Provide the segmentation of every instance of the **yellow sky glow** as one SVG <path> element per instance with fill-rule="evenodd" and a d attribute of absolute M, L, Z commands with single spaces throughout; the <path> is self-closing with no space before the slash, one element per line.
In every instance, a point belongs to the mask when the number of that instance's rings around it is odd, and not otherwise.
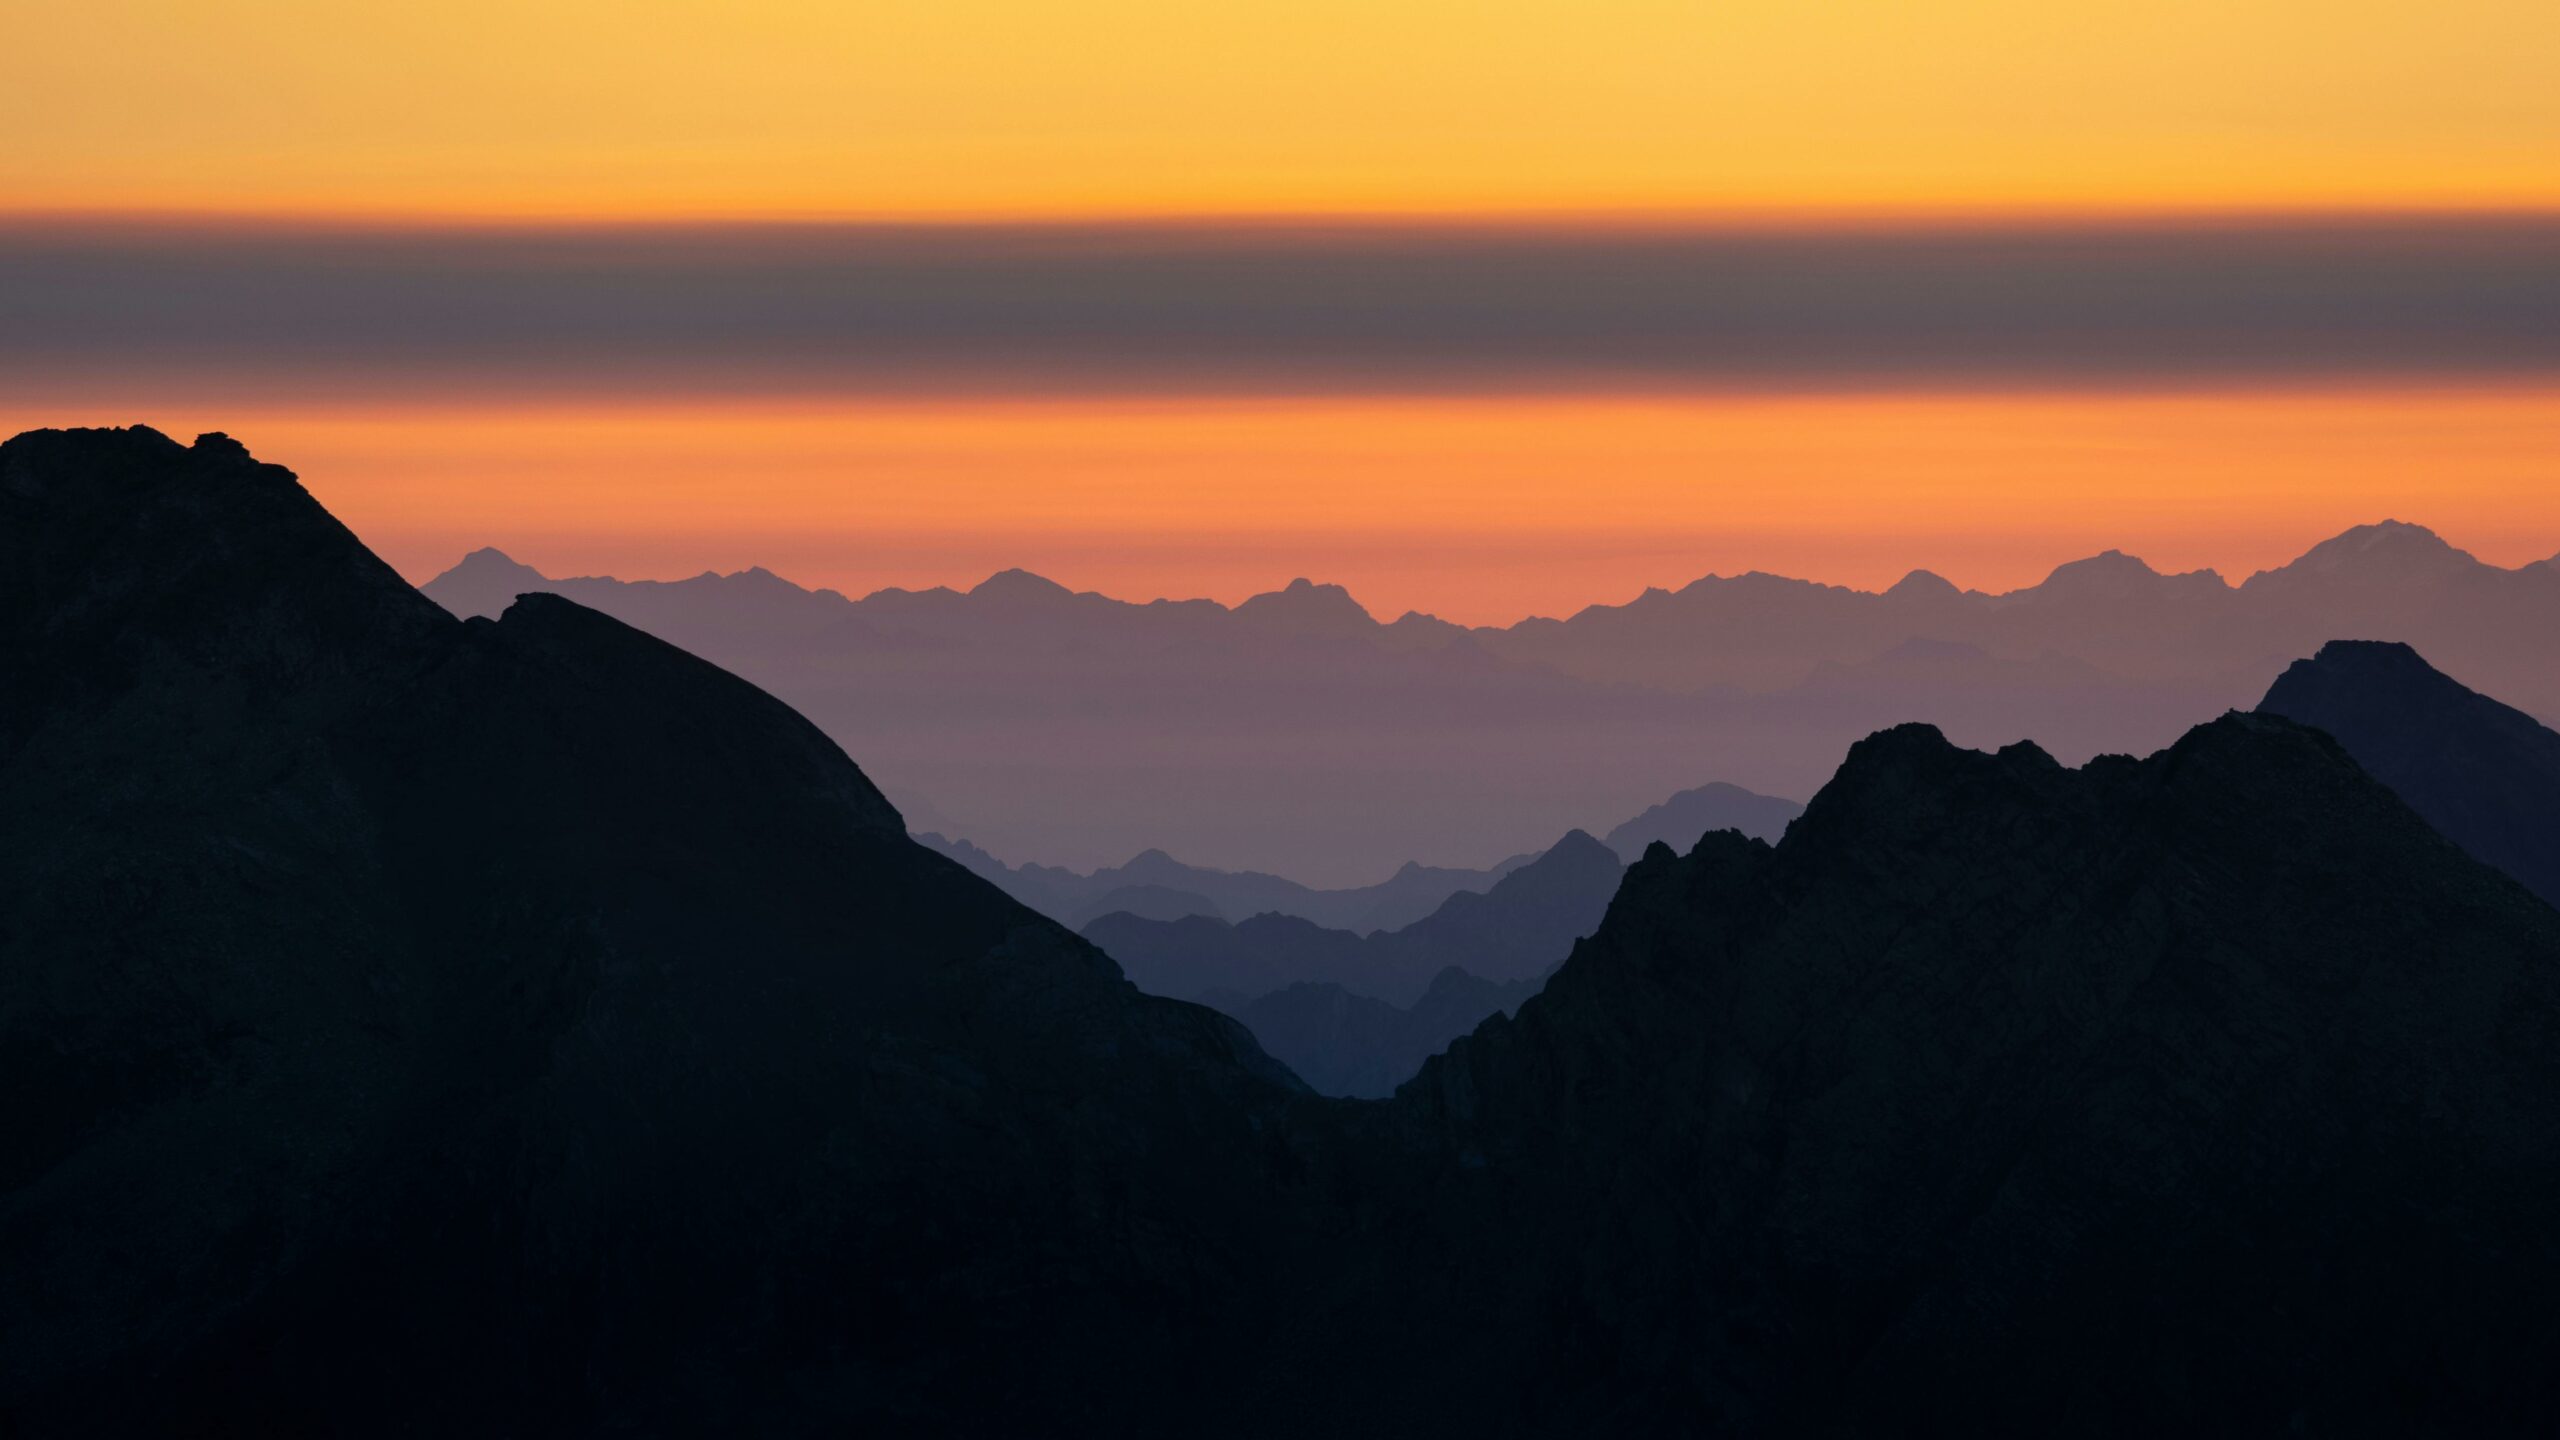
<path fill-rule="evenodd" d="M 934 3 L 448 0 L 438 5 L 349 5 L 340 0 L 87 0 L 0 11 L 10 76 L 0 93 L 0 203 L 10 208 L 598 216 L 1881 209 L 2560 205 L 2560 8 L 2541 0 L 2188 0 L 2058 5 L 2048 0 L 1757 0 L 1236 0 L 938 0 Z"/>

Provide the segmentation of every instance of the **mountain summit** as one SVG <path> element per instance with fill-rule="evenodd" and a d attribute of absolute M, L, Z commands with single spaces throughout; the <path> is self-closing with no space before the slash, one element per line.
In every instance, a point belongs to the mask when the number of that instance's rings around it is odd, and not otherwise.
<path fill-rule="evenodd" d="M 2455 842 L 2560 907 L 2560 735 L 2522 712 L 2471 691 L 2429 665 L 2409 646 L 2387 642 L 2335 641 L 2287 669 L 2257 708 L 2329 731 L 2367 769 Z"/>

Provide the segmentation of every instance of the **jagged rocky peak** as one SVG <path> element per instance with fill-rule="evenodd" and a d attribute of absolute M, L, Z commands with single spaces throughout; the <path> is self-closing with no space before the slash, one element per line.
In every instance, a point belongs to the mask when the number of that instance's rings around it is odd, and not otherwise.
<path fill-rule="evenodd" d="M 242 679 L 375 664 L 381 634 L 413 641 L 450 620 L 367 549 L 309 496 L 289 469 L 259 461 L 229 436 L 213 432 L 184 447 L 149 426 L 31 431 L 0 444 L 0 636 L 16 639 L 21 687 L 78 667 L 108 673 L 159 644 L 181 642 L 200 660 L 237 646 Z"/>

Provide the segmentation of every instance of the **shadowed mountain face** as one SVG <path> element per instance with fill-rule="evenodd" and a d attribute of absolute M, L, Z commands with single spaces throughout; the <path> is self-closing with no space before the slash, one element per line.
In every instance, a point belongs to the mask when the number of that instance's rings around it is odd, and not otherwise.
<path fill-rule="evenodd" d="M 1107 914 L 1085 927 L 1084 936 L 1107 951 L 1142 990 L 1229 1007 L 1298 983 L 1334 984 L 1400 1008 L 1416 1003 L 1442 971 L 1454 965 L 1499 984 L 1531 979 L 1555 967 L 1576 939 L 1593 929 L 1619 884 L 1623 864 L 1607 846 L 1577 830 L 1530 863 L 1506 875 L 1488 891 L 1455 893 L 1430 915 L 1401 929 L 1365 935 L 1326 929 L 1292 916 L 1264 913 L 1235 924 L 1200 916 L 1165 921 L 1124 913 Z"/>
<path fill-rule="evenodd" d="M 1777 848 L 1715 834 L 1684 858 L 1658 848 L 1632 869 L 1603 926 L 1513 1019 L 1488 1021 L 1398 1094 L 1398 1113 L 1460 1157 L 1410 1260 L 1433 1281 L 1388 1296 L 1384 1324 L 1421 1325 L 1458 1355 L 1554 1357 L 1520 1422 L 1610 1433 L 2161 1433 L 2179 1430 L 2478 1433 L 2560 1413 L 2544 1355 L 2560 1336 L 2548 1208 L 2560 1189 L 2560 917 L 2438 836 L 2325 737 L 2275 718 L 2234 716 L 2199 728 L 2162 755 L 2065 770 L 2031 747 L 1979 755 L 1912 726 L 1863 741 Z M 1486 1232 L 1538 1236 L 1496 1268 L 1467 1263 Z"/>
<path fill-rule="evenodd" d="M 2555 906 L 2560 906 L 2560 735 L 2518 710 L 2471 691 L 2431 667 L 2408 645 L 2335 640 L 2282 674 L 2258 708 L 2330 732 L 2363 767 L 2443 833 L 2477 857 L 2514 877 Z"/>
<path fill-rule="evenodd" d="M 885 591 L 858 600 L 795 588 L 760 570 L 663 583 L 546 579 L 485 550 L 424 588 L 459 614 L 495 614 L 524 589 L 553 589 L 726 665 L 785 699 L 858 754 L 893 796 L 930 799 L 936 828 L 1008 855 L 1090 870 L 1154 845 L 1222 869 L 1267 871 L 1332 889 L 1363 884 L 1409 860 L 1477 870 L 1562 832 L 1651 805 L 1677 777 L 1707 774 L 1769 794 L 1811 794 L 1860 735 L 1914 719 L 1986 749 L 2029 737 L 2065 760 L 2158 749 L 2199 719 L 2254 702 L 2283 664 L 2341 633 L 2412 642 L 2460 676 L 2547 718 L 2560 716 L 2560 568 L 2486 566 L 2418 526 L 2388 522 L 2354 529 L 2235 587 L 2209 571 L 2167 576 L 2118 551 L 2062 565 L 2042 584 L 1999 596 L 1963 590 L 1923 571 L 1878 594 L 1756 573 L 1707 579 L 1555 619 L 1470 630 L 1416 614 L 1379 624 L 1338 588 L 1301 582 L 1230 608 L 1205 601 L 1128 604 L 1010 571 L 969 590 Z M 1214 899 L 1231 917 L 1279 907 Z"/>
<path fill-rule="evenodd" d="M 1273 1165 L 1268 1126 L 1293 1084 L 1224 1016 L 1135 993 L 1099 952 L 905 837 L 898 815 L 830 741 L 777 701 L 654 638 L 548 595 L 465 625 L 416 595 L 277 470 L 216 435 L 187 446 L 138 430 L 28 434 L 0 454 L 0 931 L 0 1085 L 17 1109 L 0 1155 L 0 1411 L 34 1427 L 368 1431 L 397 1416 L 430 1431 L 932 1424 L 1188 1404 L 1227 1392 L 1275 1233 L 1246 1180 Z M 1162 1374 L 1142 1396 L 1111 1378 L 1137 1357 Z M 1005 1374 L 952 1375 L 1001 1347 Z"/>
<path fill-rule="evenodd" d="M 22 435 L 0 454 L 0 1094 L 0 1417 L 30 1433 L 1227 1433 L 1254 1434 L 2548 1433 L 2560 1282 L 2560 914 L 2444 839 L 2322 734 L 2270 715 L 2223 718 L 2155 756 L 2066 770 L 2029 747 L 1979 755 L 1914 726 L 1863 741 L 1775 847 L 1730 834 L 1649 850 L 1543 992 L 1476 1029 L 1383 1103 L 1308 1098 L 1230 1020 L 1133 990 L 1099 952 L 905 837 L 897 813 L 831 743 L 772 698 L 574 603 L 536 599 L 467 625 L 423 603 L 277 471 L 226 443 L 133 431 Z"/>

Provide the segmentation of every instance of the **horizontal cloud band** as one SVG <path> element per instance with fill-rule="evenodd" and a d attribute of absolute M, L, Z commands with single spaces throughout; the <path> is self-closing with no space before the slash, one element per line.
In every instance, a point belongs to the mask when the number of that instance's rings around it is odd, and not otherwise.
<path fill-rule="evenodd" d="M 1782 229 L 1469 224 L 952 226 L 789 225 L 550 229 L 389 229 L 43 221 L 0 222 L 0 382 L 25 395 L 175 384 L 222 394 L 330 395 L 1487 393 L 1525 391 L 1852 390 L 2538 381 L 2560 376 L 2560 216 L 2456 216 Z"/>

